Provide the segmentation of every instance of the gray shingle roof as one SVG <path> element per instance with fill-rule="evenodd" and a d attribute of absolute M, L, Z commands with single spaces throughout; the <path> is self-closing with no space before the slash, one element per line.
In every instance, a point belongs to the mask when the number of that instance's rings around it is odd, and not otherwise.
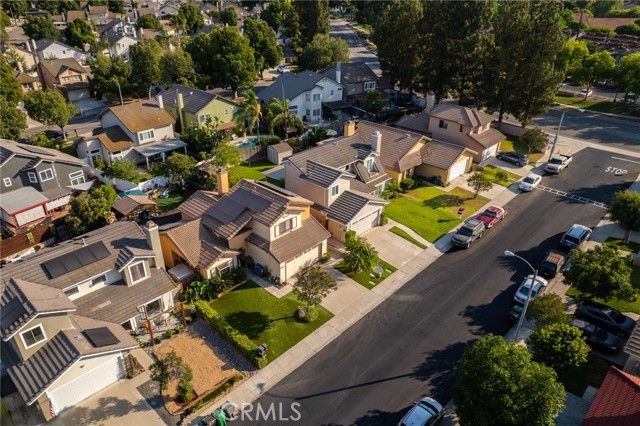
<path fill-rule="evenodd" d="M 365 158 L 371 154 L 370 138 L 366 139 L 358 135 L 346 137 L 327 140 L 313 148 L 298 153 L 286 159 L 305 173 L 307 161 L 310 161 L 330 167 L 339 169 L 355 162 L 356 160 Z"/>
<path fill-rule="evenodd" d="M 0 142 L 2 146 L 2 154 L 0 164 L 1 166 L 10 157 L 11 153 L 27 158 L 38 159 L 44 161 L 55 161 L 73 164 L 82 165 L 86 164 L 82 160 L 62 152 L 56 149 L 31 146 L 33 145 L 20 144 L 14 141 L 5 139 L 0 139 Z"/>
<path fill-rule="evenodd" d="M 424 145 L 420 151 L 423 163 L 442 169 L 446 170 L 453 165 L 458 158 L 462 155 L 467 148 L 463 146 L 451 144 L 436 140 L 434 140 Z"/>
<path fill-rule="evenodd" d="M 178 84 L 173 84 L 171 88 L 161 92 L 158 96 L 162 95 L 164 104 L 177 107 L 177 93 L 183 94 L 184 110 L 191 113 L 196 114 L 214 100 L 217 99 L 230 104 L 234 104 L 235 103 L 217 95 L 200 90 Z"/>
<path fill-rule="evenodd" d="M 409 152 L 423 141 L 427 140 L 423 135 L 367 121 L 359 121 L 355 132 L 365 140 L 370 140 L 372 134 L 376 131 L 381 132 L 381 158 L 385 168 L 400 172 L 410 169 L 421 164 L 422 162 L 419 151 Z"/>
<path fill-rule="evenodd" d="M 378 80 L 377 76 L 365 62 L 350 62 L 341 64 L 341 84 L 351 84 Z M 335 79 L 336 75 L 336 63 L 334 65 L 322 72 L 322 75 L 330 78 Z"/>
<path fill-rule="evenodd" d="M 190 218 L 198 218 L 202 216 L 206 210 L 212 206 L 213 201 L 217 199 L 217 192 L 209 191 L 199 190 L 194 193 L 178 207 L 179 211 Z"/>
<path fill-rule="evenodd" d="M 366 206 L 371 203 L 375 203 L 381 205 L 387 205 L 389 202 L 368 194 L 351 190 L 343 192 L 331 205 L 326 211 L 326 215 L 327 217 L 345 225 L 349 224 L 358 214 Z"/>
<path fill-rule="evenodd" d="M 439 103 L 434 107 L 430 114 L 433 117 L 446 120 L 453 121 L 459 124 L 474 127 L 490 123 L 494 120 L 493 116 L 472 108 L 461 106 L 451 102 Z"/>
<path fill-rule="evenodd" d="M 46 203 L 50 200 L 34 188 L 29 186 L 26 186 L 3 194 L 1 198 L 2 202 L 1 208 L 9 214 L 17 213 L 30 207 Z"/>
<path fill-rule="evenodd" d="M 278 76 L 271 85 L 264 88 L 256 94 L 262 101 L 267 103 L 274 98 L 282 99 L 283 95 L 287 99 L 292 100 L 301 94 L 312 89 L 326 76 L 312 71 L 303 71 L 298 73 L 284 73 Z"/>

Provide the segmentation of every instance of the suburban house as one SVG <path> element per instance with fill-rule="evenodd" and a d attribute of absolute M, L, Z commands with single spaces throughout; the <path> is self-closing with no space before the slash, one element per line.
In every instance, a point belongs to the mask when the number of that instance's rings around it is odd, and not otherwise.
<path fill-rule="evenodd" d="M 158 103 L 173 117 L 179 129 L 185 129 L 197 124 L 204 123 L 215 118 L 219 120 L 220 128 L 228 129 L 236 126 L 240 110 L 238 104 L 221 96 L 178 84 L 173 84 L 171 88 L 160 93 L 157 97 Z"/>
<path fill-rule="evenodd" d="M 135 222 L 117 222 L 9 264 L 3 268 L 1 307 L 2 311 L 2 359 L 11 379 L 27 405 L 36 404 L 46 420 L 87 398 L 111 384 L 125 377 L 128 352 L 138 346 L 128 333 L 140 331 L 147 319 L 152 320 L 173 308 L 173 297 L 178 288 L 164 269 L 157 226 L 150 221 L 142 230 Z"/>
<path fill-rule="evenodd" d="M 344 86 L 343 100 L 353 104 L 359 98 L 361 99 L 367 93 L 376 89 L 377 85 L 378 77 L 365 62 L 356 62 L 346 63 L 336 62 L 334 65 L 322 72 L 322 75 L 333 79 Z"/>
<path fill-rule="evenodd" d="M 39 78 L 30 75 L 19 71 L 13 71 L 13 77 L 18 80 L 21 86 L 22 90 L 24 94 L 28 93 L 32 91 L 42 90 L 42 87 Z"/>
<path fill-rule="evenodd" d="M 418 176 L 426 178 L 438 177 L 441 182 L 445 184 L 469 171 L 472 165 L 472 158 L 477 153 L 463 146 L 432 139 L 424 135 L 367 121 L 360 121 L 355 129 L 355 133 L 359 134 L 362 138 L 369 138 L 375 132 L 379 132 L 381 136 L 380 158 L 387 172 L 396 182 L 400 183 L 403 179 Z M 345 136 L 349 135 L 354 131 L 352 126 L 345 126 Z"/>
<path fill-rule="evenodd" d="M 187 200 L 180 208 L 184 216 L 193 218 L 163 228 L 160 234 L 165 261 L 168 268 L 184 263 L 205 278 L 221 273 L 237 264 L 239 255 L 250 256 L 256 264 L 260 264 L 273 276 L 277 277 L 283 282 L 291 278 L 304 266 L 318 261 L 327 251 L 327 241 L 330 235 L 310 213 L 311 201 L 266 182 L 242 180 L 229 191 L 227 170 L 219 170 L 218 175 L 218 197 L 202 192 L 192 199 Z"/>
<path fill-rule="evenodd" d="M 331 102 L 342 101 L 343 97 L 343 86 L 334 79 L 312 71 L 303 71 L 299 73 L 286 72 L 278 76 L 271 85 L 257 91 L 257 95 L 263 105 L 267 105 L 271 99 L 288 99 L 290 103 L 289 113 L 302 117 L 303 121 L 308 121 L 312 122 L 319 121 L 322 117 L 322 109 L 323 103 Z"/>
<path fill-rule="evenodd" d="M 595 396 L 582 423 L 583 426 L 635 426 L 640 424 L 640 377 L 635 376 L 624 372 L 612 366 Z"/>
<path fill-rule="evenodd" d="M 112 39 L 116 38 L 121 35 L 130 35 L 136 38 L 137 32 L 134 24 L 120 19 L 115 19 L 105 25 L 100 26 L 99 31 L 99 35 L 101 39 Z"/>
<path fill-rule="evenodd" d="M 130 48 L 140 41 L 134 36 L 121 33 L 110 33 L 103 39 L 109 42 L 110 47 L 103 52 L 112 57 L 119 57 L 126 62 L 130 62 Z"/>
<path fill-rule="evenodd" d="M 473 159 L 474 163 L 481 163 L 496 155 L 501 142 L 506 136 L 491 126 L 493 116 L 471 108 L 448 102 L 433 106 L 432 101 L 428 99 L 425 111 L 416 117 L 406 116 L 397 122 L 395 126 L 423 133 L 429 135 L 434 139 L 462 146 L 476 152 Z"/>
<path fill-rule="evenodd" d="M 88 55 L 81 51 L 73 47 L 67 45 L 59 41 L 44 38 L 46 39 L 41 39 L 35 42 L 35 50 L 40 60 L 55 59 L 73 59 L 83 64 L 87 61 Z"/>
<path fill-rule="evenodd" d="M 89 76 L 86 70 L 73 58 L 66 58 L 64 59 L 42 60 L 38 65 L 38 69 L 41 80 L 45 87 L 49 89 L 55 89 L 61 92 L 65 99 L 71 102 L 87 99 L 91 97 L 90 91 Z"/>
<path fill-rule="evenodd" d="M 389 202 L 378 198 L 391 180 L 381 160 L 382 141 L 380 132 L 373 132 L 366 140 L 363 134 L 352 134 L 339 138 L 324 141 L 314 148 L 306 150 L 285 159 L 285 186 L 287 190 L 297 193 L 314 202 L 311 211 L 312 215 L 331 232 L 332 236 L 340 241 L 344 241 L 346 231 L 353 230 L 358 234 L 380 225 L 383 208 Z M 354 127 L 354 123 L 350 122 L 346 126 Z"/>
<path fill-rule="evenodd" d="M 10 140 L 0 139 L 0 174 L 2 181 L 0 188 L 1 199 L 0 208 L 2 226 L 14 230 L 21 227 L 37 223 L 53 216 L 57 210 L 64 209 L 68 204 L 74 190 L 87 190 L 93 182 L 87 179 L 87 175 L 83 169 L 84 162 L 58 150 L 24 144 L 20 144 Z"/>
<path fill-rule="evenodd" d="M 174 120 L 166 111 L 156 104 L 144 101 L 140 101 L 122 105 L 112 106 L 98 115 L 104 132 L 91 139 L 87 139 L 80 142 L 77 147 L 78 157 L 84 159 L 90 164 L 95 166 L 95 160 L 101 160 L 105 165 L 119 159 L 127 159 L 139 164 L 145 164 L 147 169 L 152 162 L 164 161 L 170 152 L 178 150 L 186 152 L 186 143 L 176 138 L 173 129 Z"/>
<path fill-rule="evenodd" d="M 285 142 L 275 144 L 267 147 L 267 158 L 270 162 L 274 164 L 279 165 L 287 158 L 293 155 L 293 150 L 291 146 Z"/>

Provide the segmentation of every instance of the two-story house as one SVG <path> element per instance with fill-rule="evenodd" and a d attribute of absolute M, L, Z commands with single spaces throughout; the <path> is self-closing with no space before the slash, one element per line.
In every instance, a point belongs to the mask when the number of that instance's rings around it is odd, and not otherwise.
<path fill-rule="evenodd" d="M 343 96 L 343 100 L 353 104 L 356 100 L 361 99 L 369 92 L 376 89 L 377 85 L 378 77 L 365 62 L 356 62 L 346 63 L 336 62 L 334 65 L 322 72 L 322 75 L 333 79 L 340 84 L 344 86 Z"/>
<path fill-rule="evenodd" d="M 13 77 L 18 80 L 21 86 L 22 90 L 24 94 L 34 91 L 42 90 L 42 87 L 39 78 L 30 75 L 19 71 L 13 71 Z"/>
<path fill-rule="evenodd" d="M 10 140 L 0 139 L 0 174 L 1 178 L 0 191 L 0 209 L 2 225 L 11 229 L 15 229 L 42 221 L 53 215 L 54 211 L 65 208 L 68 204 L 74 189 L 87 189 L 92 182 L 88 180 L 86 173 L 83 169 L 84 163 L 79 159 L 54 149 L 33 146 L 26 144 L 20 144 Z"/>
<path fill-rule="evenodd" d="M 186 129 L 197 124 L 205 123 L 215 118 L 219 120 L 220 128 L 232 128 L 236 126 L 238 117 L 241 109 L 237 103 L 218 95 L 189 87 L 178 84 L 174 84 L 168 89 L 160 93 L 157 97 L 158 102 L 174 119 L 179 129 Z"/>
<path fill-rule="evenodd" d="M 77 49 L 61 42 L 45 38 L 32 43 L 35 44 L 34 48 L 40 60 L 57 59 L 73 59 L 82 64 L 86 62 L 88 55 Z"/>
<path fill-rule="evenodd" d="M 131 60 L 130 53 L 131 46 L 135 45 L 140 41 L 132 35 L 122 34 L 118 34 L 110 33 L 105 39 L 109 41 L 110 46 L 106 53 L 111 57 L 120 57 L 123 61 L 128 62 Z"/>
<path fill-rule="evenodd" d="M 347 136 L 324 141 L 314 148 L 303 151 L 284 160 L 285 170 L 285 186 L 287 190 L 297 193 L 314 202 L 310 213 L 325 226 L 337 240 L 344 241 L 346 232 L 352 230 L 359 234 L 380 225 L 382 210 L 388 202 L 379 198 L 392 178 L 387 174 L 381 159 L 382 140 L 380 132 L 375 132 L 366 139 L 361 135 L 353 133 Z M 346 125 L 354 128 L 354 122 Z"/>
<path fill-rule="evenodd" d="M 145 101 L 140 101 L 123 105 L 113 106 L 100 113 L 99 116 L 104 132 L 91 139 L 87 139 L 80 142 L 77 147 L 78 157 L 84 159 L 91 165 L 95 165 L 95 160 L 100 159 L 103 163 L 108 164 L 117 159 L 127 159 L 139 164 L 145 164 L 148 169 L 151 162 L 164 161 L 170 152 L 177 150 L 186 152 L 187 143 L 175 138 L 173 126 L 174 120 L 166 111 L 157 104 Z"/>
<path fill-rule="evenodd" d="M 271 85 L 257 91 L 257 95 L 263 105 L 267 105 L 271 99 L 275 98 L 280 99 L 284 98 L 290 101 L 289 113 L 300 116 L 305 121 L 313 122 L 318 121 L 322 118 L 322 111 L 323 103 L 343 101 L 343 86 L 331 77 L 327 77 L 321 74 L 311 71 L 303 71 L 298 73 L 284 73 L 278 76 Z"/>
<path fill-rule="evenodd" d="M 157 226 L 149 221 L 142 230 L 135 222 L 117 222 L 9 264 L 3 268 L 1 305 L 2 313 L 3 364 L 27 405 L 37 404 L 46 420 L 85 399 L 125 376 L 124 360 L 129 350 L 138 346 L 128 333 L 139 331 L 147 319 L 152 320 L 173 307 L 173 297 L 177 290 L 176 285 L 165 270 Z"/>
<path fill-rule="evenodd" d="M 304 266 L 315 263 L 326 253 L 329 234 L 310 213 L 311 201 L 266 182 L 243 180 L 228 191 L 227 171 L 218 171 L 218 197 L 203 193 L 185 203 L 183 218 L 196 217 L 170 226 L 160 233 L 166 265 L 170 268 L 183 262 L 204 277 L 210 277 L 236 265 L 239 253 L 250 257 L 283 282 L 291 278 Z"/>
<path fill-rule="evenodd" d="M 42 60 L 38 65 L 38 71 L 42 82 L 46 88 L 60 91 L 65 98 L 71 102 L 88 99 L 91 97 L 88 73 L 74 58 L 65 58 L 64 59 Z"/>

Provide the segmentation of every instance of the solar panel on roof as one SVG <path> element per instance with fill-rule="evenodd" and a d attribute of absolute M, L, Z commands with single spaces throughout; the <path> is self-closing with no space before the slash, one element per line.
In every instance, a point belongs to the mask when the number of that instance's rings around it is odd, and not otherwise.
<path fill-rule="evenodd" d="M 118 338 L 106 327 L 101 327 L 99 328 L 89 329 L 84 331 L 85 335 L 94 347 L 100 347 L 112 345 L 116 344 L 120 342 Z"/>
<path fill-rule="evenodd" d="M 45 155 L 52 155 L 52 154 L 39 148 L 29 145 L 21 145 L 21 148 L 27 151 L 38 154 Z"/>
<path fill-rule="evenodd" d="M 52 279 L 85 266 L 89 265 L 110 255 L 109 251 L 103 242 L 99 241 L 88 246 L 83 247 L 42 263 Z"/>

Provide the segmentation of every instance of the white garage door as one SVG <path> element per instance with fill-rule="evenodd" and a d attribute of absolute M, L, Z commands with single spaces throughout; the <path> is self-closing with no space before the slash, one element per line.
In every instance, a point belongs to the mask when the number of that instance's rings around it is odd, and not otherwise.
<path fill-rule="evenodd" d="M 120 379 L 124 378 L 125 374 L 122 359 L 120 355 L 106 362 L 72 381 L 49 393 L 52 404 L 57 413 L 73 406 L 96 393 Z"/>
<path fill-rule="evenodd" d="M 288 279 L 293 276 L 303 267 L 316 262 L 320 258 L 321 254 L 321 244 L 317 246 L 312 248 L 307 252 L 291 260 L 286 263 L 285 272 L 286 276 L 284 279 Z"/>
<path fill-rule="evenodd" d="M 351 230 L 352 230 L 359 234 L 372 228 L 378 226 L 379 222 L 379 212 L 381 211 L 377 210 L 373 212 L 356 221 L 351 224 Z"/>
<path fill-rule="evenodd" d="M 466 172 L 468 164 L 468 163 L 470 159 L 467 156 L 466 160 L 455 164 L 451 169 L 449 180 L 452 180 L 462 175 Z"/>

